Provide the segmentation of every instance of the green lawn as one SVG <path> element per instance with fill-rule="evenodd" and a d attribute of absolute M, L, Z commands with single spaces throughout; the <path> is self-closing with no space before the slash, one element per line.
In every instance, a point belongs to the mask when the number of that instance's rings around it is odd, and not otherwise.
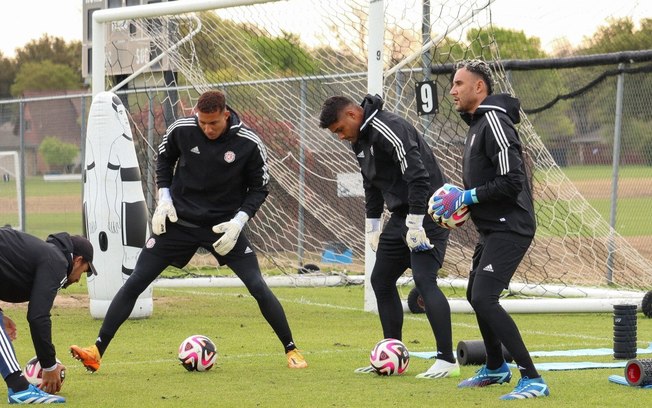
<path fill-rule="evenodd" d="M 619 197 L 617 201 L 615 230 L 623 236 L 641 236 L 652 235 L 652 217 L 648 216 L 649 211 L 652 201 L 649 197 L 649 191 L 641 191 L 642 197 Z M 540 200 L 534 204 L 537 208 L 537 217 L 540 233 L 550 236 L 562 236 L 568 234 L 583 236 L 591 235 L 592 231 L 581 227 L 583 214 L 568 209 L 569 202 L 555 202 L 552 210 L 541 211 L 542 204 L 551 205 Z M 606 181 L 604 195 L 606 197 L 610 197 L 611 191 L 612 167 L 608 166 L 575 166 L 561 168 L 565 175 L 573 182 L 596 180 Z M 624 166 L 619 171 L 619 180 L 636 179 L 652 179 L 652 167 L 634 166 Z M 587 198 L 589 205 L 594 208 L 608 225 L 611 217 L 611 198 Z"/>
<path fill-rule="evenodd" d="M 320 288 L 273 288 L 286 310 L 296 341 L 309 363 L 306 370 L 288 370 L 279 342 L 260 314 L 255 302 L 244 288 L 155 288 L 154 313 L 149 319 L 126 321 L 103 358 L 102 368 L 94 374 L 87 373 L 66 351 L 70 344 L 89 345 L 95 340 L 101 321 L 91 319 L 85 305 L 85 287 L 78 285 L 59 294 L 80 301 L 80 306 L 55 307 L 53 314 L 54 340 L 60 360 L 67 366 L 67 377 L 61 394 L 68 399 L 68 407 L 279 407 L 369 407 L 404 406 L 485 407 L 502 406 L 499 396 L 510 391 L 519 377 L 515 368 L 512 384 L 478 389 L 457 389 L 459 379 L 421 380 L 413 377 L 428 368 L 434 361 L 413 357 L 407 374 L 397 377 L 353 374 L 353 369 L 368 364 L 368 352 L 382 336 L 377 314 L 362 311 L 363 288 L 359 286 Z M 643 401 L 652 401 L 652 392 L 608 383 L 607 377 L 612 374 L 623 375 L 623 368 L 541 372 L 551 389 L 551 397 L 517 404 L 552 407 L 614 407 L 647 406 Z M 515 314 L 514 318 L 530 351 L 544 351 L 612 347 L 613 319 L 610 313 L 596 314 Z M 205 373 L 187 373 L 176 360 L 177 349 L 182 340 L 192 334 L 206 334 L 216 343 L 219 355 L 215 368 Z M 403 340 L 410 351 L 434 351 L 434 340 L 425 316 L 407 313 L 405 317 Z M 34 355 L 25 318 L 25 309 L 10 306 L 3 309 L 18 323 L 19 338 L 14 344 L 22 364 Z M 452 318 L 454 346 L 460 341 L 481 339 L 472 314 L 454 314 Z M 536 357 L 534 362 L 614 362 L 613 356 Z M 638 346 L 644 348 L 652 337 L 652 320 L 638 315 Z M 477 367 L 463 366 L 462 377 L 472 376 Z"/>

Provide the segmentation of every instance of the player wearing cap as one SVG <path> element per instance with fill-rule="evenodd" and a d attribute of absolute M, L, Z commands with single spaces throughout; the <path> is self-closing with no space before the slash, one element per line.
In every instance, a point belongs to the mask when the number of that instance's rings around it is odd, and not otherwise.
<path fill-rule="evenodd" d="M 80 236 L 72 236 L 64 232 L 50 235 L 45 241 L 23 232 L 4 226 L 0 231 L 0 300 L 12 303 L 28 302 L 27 318 L 36 355 L 43 368 L 43 380 L 40 389 L 32 385 L 23 377 L 21 367 L 17 360 L 11 341 L 16 338 L 16 324 L 0 310 L 0 362 L 0 372 L 7 385 L 9 403 L 65 403 L 65 398 L 55 395 L 61 388 L 61 373 L 66 367 L 57 362 L 55 350 L 52 340 L 50 312 L 55 298 L 59 290 L 79 281 L 83 273 L 90 275 L 95 273 L 92 266 L 93 248 L 88 240 Z"/>

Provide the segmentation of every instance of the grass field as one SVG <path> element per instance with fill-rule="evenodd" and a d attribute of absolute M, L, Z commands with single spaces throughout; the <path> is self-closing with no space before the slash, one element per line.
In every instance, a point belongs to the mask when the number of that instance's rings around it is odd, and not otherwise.
<path fill-rule="evenodd" d="M 86 287 L 78 285 L 61 292 L 53 312 L 53 335 L 59 358 L 67 367 L 67 377 L 61 394 L 68 399 L 67 407 L 191 407 L 206 406 L 239 407 L 374 407 L 396 406 L 491 407 L 513 404 L 553 407 L 617 407 L 650 406 L 652 391 L 610 384 L 607 379 L 610 374 L 623 375 L 623 368 L 541 372 L 551 389 L 551 397 L 525 402 L 501 402 L 497 397 L 512 390 L 518 378 L 517 370 L 511 384 L 480 389 L 457 389 L 458 379 L 422 380 L 413 377 L 428 368 L 433 361 L 412 357 L 407 375 L 396 377 L 354 374 L 353 370 L 368 363 L 369 350 L 382 335 L 377 315 L 362 311 L 363 288 L 359 286 L 324 288 L 274 288 L 286 311 L 297 343 L 309 362 L 309 368 L 302 370 L 287 369 L 281 345 L 260 314 L 254 301 L 243 288 L 155 289 L 154 313 L 149 319 L 126 321 L 105 355 L 101 369 L 91 375 L 66 352 L 70 344 L 90 345 L 94 340 L 101 322 L 90 317 L 87 307 Z M 611 313 L 597 314 L 565 314 L 513 315 L 531 352 L 612 347 L 613 323 Z M 219 355 L 216 367 L 206 373 L 189 373 L 182 368 L 176 358 L 177 348 L 183 339 L 191 334 L 205 334 L 215 341 Z M 407 313 L 405 318 L 403 339 L 410 351 L 434 351 L 434 340 L 425 316 Z M 14 344 L 23 365 L 34 353 L 24 316 L 26 307 L 2 304 L 5 311 L 18 324 L 19 338 Z M 454 348 L 458 341 L 480 339 L 474 315 L 453 314 Z M 652 339 L 652 320 L 638 315 L 638 347 L 645 348 Z M 587 357 L 536 357 L 534 363 L 572 361 L 615 362 L 611 356 Z M 477 366 L 462 366 L 462 377 L 472 376 Z"/>
<path fill-rule="evenodd" d="M 413 377 L 428 368 L 433 362 L 413 357 L 407 375 L 389 378 L 354 374 L 353 369 L 367 364 L 369 350 L 380 339 L 381 331 L 377 315 L 362 311 L 363 288 L 359 286 L 328 288 L 273 288 L 285 307 L 297 342 L 311 366 L 305 370 L 288 370 L 279 342 L 260 314 L 254 300 L 241 288 L 155 289 L 154 314 L 148 319 L 127 321 L 107 352 L 101 370 L 94 374 L 87 373 L 66 351 L 70 344 L 89 345 L 94 341 L 101 322 L 90 318 L 86 286 L 77 285 L 61 292 L 53 312 L 53 334 L 59 357 L 68 368 L 62 395 L 68 398 L 68 407 L 183 407 L 210 406 L 242 407 L 355 407 L 400 405 L 417 406 L 493 407 L 509 404 L 498 401 L 499 396 L 510 391 L 518 378 L 516 371 L 512 384 L 481 389 L 457 390 L 458 379 L 418 380 Z M 582 406 L 603 407 L 649 406 L 652 401 L 652 391 L 613 385 L 606 380 L 610 374 L 623 374 L 623 368 L 541 372 L 551 388 L 551 397 L 517 404 L 552 407 Z M 514 315 L 530 351 L 542 351 L 613 347 L 613 326 L 611 313 L 596 314 L 563 314 Z M 72 182 L 46 182 L 31 178 L 27 184 L 27 231 L 43 238 L 55 230 L 81 234 L 81 201 L 79 184 Z M 621 170 L 621 188 L 627 191 L 619 201 L 618 219 L 622 234 L 643 237 L 649 249 L 652 235 L 652 218 L 646 216 L 652 193 L 646 186 L 652 178 L 652 168 Z M 216 342 L 219 355 L 216 367 L 207 373 L 187 373 L 176 360 L 177 346 L 191 334 L 205 334 Z M 610 167 L 564 169 L 589 201 L 608 220 Z M 434 340 L 424 315 L 406 314 L 403 341 L 411 351 L 434 351 Z M 23 365 L 34 353 L 25 318 L 26 306 L 1 304 L 5 311 L 19 326 L 19 338 L 14 344 Z M 480 339 L 475 318 L 472 314 L 453 314 L 453 345 L 459 341 Z M 644 348 L 652 341 L 652 320 L 638 314 L 638 346 Z M 553 357 L 535 358 L 535 362 L 587 361 L 615 362 L 611 356 Z M 462 367 L 462 377 L 471 376 L 478 367 Z M 406 299 L 409 288 L 403 287 L 402 297 Z M 0 206 L 0 216 L 6 216 L 6 208 Z"/>

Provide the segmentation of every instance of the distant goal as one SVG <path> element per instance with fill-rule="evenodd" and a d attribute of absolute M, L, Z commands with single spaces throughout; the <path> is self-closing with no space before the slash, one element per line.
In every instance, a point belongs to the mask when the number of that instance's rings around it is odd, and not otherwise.
<path fill-rule="evenodd" d="M 0 151 L 0 227 L 4 227 L 9 226 L 18 230 L 22 230 L 25 212 L 24 207 L 24 196 L 22 193 L 22 185 L 21 168 L 19 158 L 19 153 L 16 151 Z"/>

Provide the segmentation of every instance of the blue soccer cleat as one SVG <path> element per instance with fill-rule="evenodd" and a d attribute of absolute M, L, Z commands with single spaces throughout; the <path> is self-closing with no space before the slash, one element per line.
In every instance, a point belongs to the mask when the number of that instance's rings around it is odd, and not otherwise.
<path fill-rule="evenodd" d="M 494 384 L 498 384 L 509 383 L 512 377 L 510 369 L 504 361 L 503 364 L 497 369 L 487 369 L 486 365 L 484 365 L 478 370 L 474 376 L 463 381 L 458 384 L 458 388 L 475 387 L 482 387 Z"/>
<path fill-rule="evenodd" d="M 55 395 L 46 393 L 37 387 L 30 384 L 26 390 L 15 392 L 10 388 L 8 390 L 8 402 L 11 404 L 38 404 L 61 403 L 65 403 L 65 398 Z"/>
<path fill-rule="evenodd" d="M 550 394 L 548 386 L 541 377 L 530 379 L 528 377 L 524 377 L 519 380 L 517 385 L 513 391 L 500 397 L 501 400 L 506 400 L 527 399 L 539 397 L 544 397 Z"/>

